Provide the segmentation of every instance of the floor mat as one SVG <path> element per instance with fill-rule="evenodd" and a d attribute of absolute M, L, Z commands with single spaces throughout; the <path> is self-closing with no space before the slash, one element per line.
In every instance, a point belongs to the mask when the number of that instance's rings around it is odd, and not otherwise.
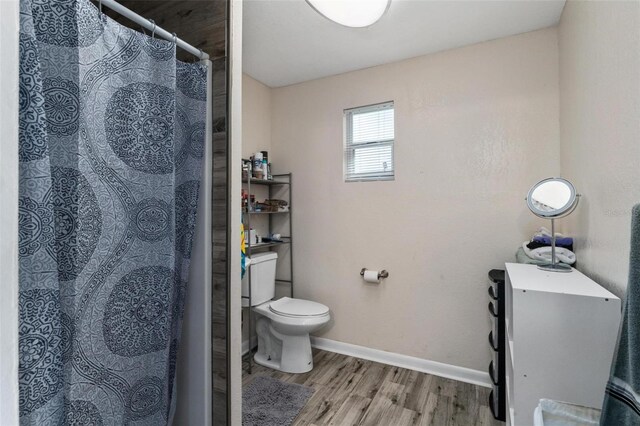
<path fill-rule="evenodd" d="M 289 426 L 314 392 L 312 388 L 300 385 L 284 382 L 270 377 L 258 376 L 247 386 L 243 390 L 243 426 Z"/>

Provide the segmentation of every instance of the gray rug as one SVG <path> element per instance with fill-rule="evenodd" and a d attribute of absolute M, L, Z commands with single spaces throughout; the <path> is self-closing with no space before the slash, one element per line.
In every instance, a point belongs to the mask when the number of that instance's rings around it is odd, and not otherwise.
<path fill-rule="evenodd" d="M 258 376 L 243 390 L 243 426 L 290 426 L 294 420 L 314 392 L 312 388 L 296 384 L 287 383 L 270 377 Z"/>

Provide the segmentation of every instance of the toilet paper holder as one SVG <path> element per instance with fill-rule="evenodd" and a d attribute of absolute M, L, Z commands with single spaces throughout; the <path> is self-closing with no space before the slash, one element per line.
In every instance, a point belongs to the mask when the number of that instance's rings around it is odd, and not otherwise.
<path fill-rule="evenodd" d="M 389 274 L 388 271 L 384 270 L 383 270 L 378 273 L 378 279 L 384 278 L 388 278 Z M 364 276 L 364 274 L 367 269 L 368 268 L 362 268 L 359 275 Z"/>

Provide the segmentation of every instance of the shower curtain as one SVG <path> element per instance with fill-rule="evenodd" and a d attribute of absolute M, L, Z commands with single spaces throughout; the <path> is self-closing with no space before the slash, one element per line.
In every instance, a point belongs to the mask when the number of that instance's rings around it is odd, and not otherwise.
<path fill-rule="evenodd" d="M 175 44 L 130 30 L 103 15 L 87 0 L 21 0 L 20 69 L 20 222 L 19 369 L 21 425 L 90 425 L 115 424 L 160 425 L 169 423 L 175 398 L 174 387 L 176 360 L 196 214 L 205 133 L 206 97 L 206 66 L 176 62 Z"/>

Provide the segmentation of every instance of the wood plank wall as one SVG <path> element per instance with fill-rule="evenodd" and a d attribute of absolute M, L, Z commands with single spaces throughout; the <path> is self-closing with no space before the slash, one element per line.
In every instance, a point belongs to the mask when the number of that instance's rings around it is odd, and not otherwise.
<path fill-rule="evenodd" d="M 154 20 L 157 25 L 172 33 L 176 33 L 178 37 L 209 54 L 213 64 L 213 193 L 212 230 L 213 234 L 212 267 L 213 273 L 212 316 L 213 426 L 220 426 L 228 424 L 228 287 L 229 283 L 228 262 L 228 208 L 229 204 L 228 181 L 229 144 L 227 128 L 228 96 L 228 54 L 227 50 L 228 24 L 228 0 L 123 0 L 119 2 L 142 16 Z M 139 26 L 103 7 L 104 12 L 125 25 L 144 32 Z M 190 62 L 194 57 L 178 48 L 178 59 Z"/>

